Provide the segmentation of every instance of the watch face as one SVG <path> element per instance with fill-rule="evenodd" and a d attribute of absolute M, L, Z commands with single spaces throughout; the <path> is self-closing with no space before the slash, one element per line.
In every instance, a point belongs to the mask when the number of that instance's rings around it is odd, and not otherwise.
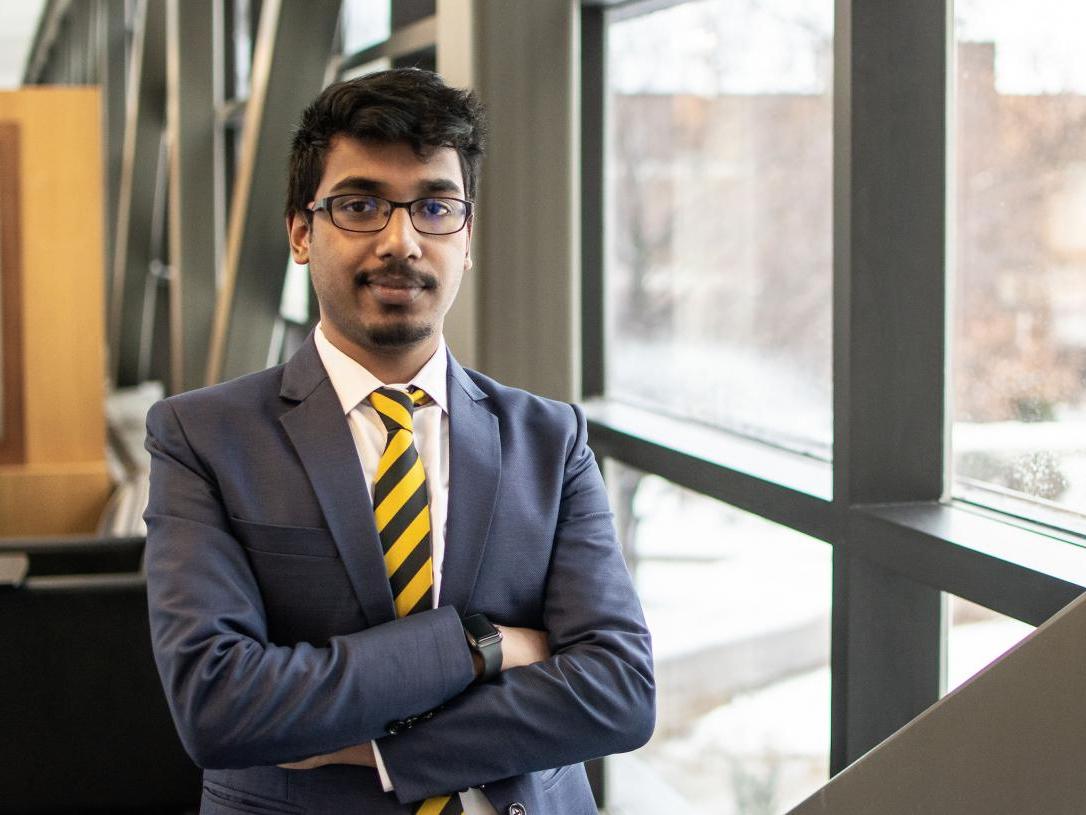
<path fill-rule="evenodd" d="M 463 619 L 463 627 L 476 643 L 482 644 L 500 637 L 500 633 L 489 621 L 483 614 L 475 614 Z"/>

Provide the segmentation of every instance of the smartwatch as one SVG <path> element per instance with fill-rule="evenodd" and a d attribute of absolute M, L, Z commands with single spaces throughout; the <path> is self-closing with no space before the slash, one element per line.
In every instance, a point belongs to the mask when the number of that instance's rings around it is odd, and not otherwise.
<path fill-rule="evenodd" d="M 491 680 L 500 673 L 502 662 L 502 654 L 501 643 L 504 635 L 482 614 L 474 614 L 462 619 L 462 623 L 469 646 L 472 651 L 479 654 L 483 662 L 483 672 L 478 681 L 483 682 Z"/>

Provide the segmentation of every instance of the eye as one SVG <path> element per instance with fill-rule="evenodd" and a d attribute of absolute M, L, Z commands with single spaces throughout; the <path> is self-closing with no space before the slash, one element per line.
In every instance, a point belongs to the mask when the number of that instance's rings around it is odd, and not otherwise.
<path fill-rule="evenodd" d="M 380 204 L 379 199 L 369 196 L 348 196 L 341 198 L 337 198 L 334 203 L 334 207 L 337 212 L 350 216 L 368 216 L 376 214 L 380 209 Z"/>
<path fill-rule="evenodd" d="M 440 219 L 454 214 L 451 202 L 444 199 L 432 198 L 429 199 L 423 199 L 417 203 L 415 212 L 429 219 Z"/>

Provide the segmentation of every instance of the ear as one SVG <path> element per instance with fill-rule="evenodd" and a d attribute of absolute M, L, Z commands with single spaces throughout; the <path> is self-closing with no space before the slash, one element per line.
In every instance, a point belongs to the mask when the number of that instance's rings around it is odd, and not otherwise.
<path fill-rule="evenodd" d="M 286 223 L 292 255 L 294 262 L 300 265 L 306 265 L 309 261 L 309 249 L 311 225 L 303 213 L 296 211 L 287 216 Z"/>
<path fill-rule="evenodd" d="M 467 234 L 467 238 L 465 248 L 465 258 L 463 270 L 466 272 L 472 268 L 473 264 L 471 253 L 471 244 L 473 220 L 469 219 L 466 226 Z"/>

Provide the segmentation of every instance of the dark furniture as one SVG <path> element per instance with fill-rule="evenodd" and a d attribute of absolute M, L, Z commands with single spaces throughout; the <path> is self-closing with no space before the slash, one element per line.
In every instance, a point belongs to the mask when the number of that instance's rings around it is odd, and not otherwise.
<path fill-rule="evenodd" d="M 74 575 L 136 573 L 140 570 L 145 539 L 141 537 L 98 538 L 83 536 L 63 536 L 65 537 L 0 539 L 0 555 L 26 556 L 29 567 L 28 574 L 33 577 L 60 575 Z"/>
<path fill-rule="evenodd" d="M 201 788 L 199 772 L 182 750 L 167 709 L 151 653 L 144 577 L 137 571 L 143 542 L 135 538 L 115 541 L 5 541 L 0 547 L 0 557 L 10 564 L 23 547 L 29 567 L 27 575 L 0 588 L 0 813 L 70 813 L 75 812 L 182 813 L 197 810 Z"/>

